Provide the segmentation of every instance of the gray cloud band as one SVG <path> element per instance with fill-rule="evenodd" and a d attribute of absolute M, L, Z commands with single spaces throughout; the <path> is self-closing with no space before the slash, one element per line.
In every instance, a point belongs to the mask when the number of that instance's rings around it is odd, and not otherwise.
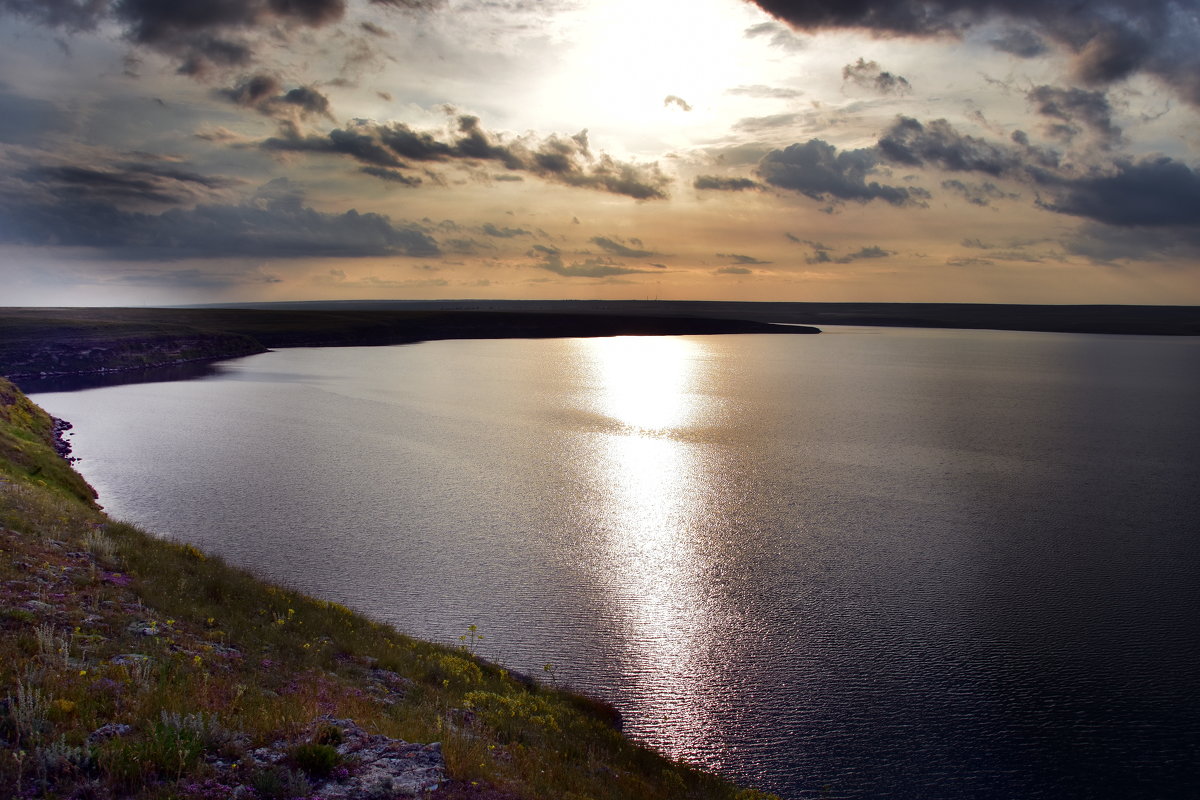
<path fill-rule="evenodd" d="M 1099 85 L 1142 73 L 1156 77 L 1189 102 L 1200 106 L 1200 55 L 1194 45 L 1200 38 L 1200 0 L 1093 0 L 1084 4 L 1070 0 L 855 0 L 751 0 L 767 12 L 801 30 L 858 29 L 882 35 L 920 37 L 958 35 L 977 25 L 994 22 L 1008 23 L 1012 29 L 992 42 L 997 48 L 1021 57 L 1036 57 L 1046 52 L 1046 39 L 1072 54 L 1074 74 L 1082 82 Z"/>
<path fill-rule="evenodd" d="M 427 132 L 416 131 L 403 123 L 359 122 L 344 129 L 335 129 L 327 134 L 302 135 L 293 127 L 285 127 L 280 136 L 265 139 L 260 145 L 266 150 L 342 154 L 374 167 L 395 170 L 410 168 L 409 162 L 494 162 L 511 171 L 529 173 L 552 182 L 629 196 L 640 200 L 665 199 L 670 180 L 655 163 L 639 164 L 618 161 L 605 154 L 594 155 L 589 148 L 586 131 L 570 136 L 527 137 L 506 142 L 498 135 L 484 129 L 475 116 L 460 116 L 457 121 L 458 137 L 446 142 Z"/>

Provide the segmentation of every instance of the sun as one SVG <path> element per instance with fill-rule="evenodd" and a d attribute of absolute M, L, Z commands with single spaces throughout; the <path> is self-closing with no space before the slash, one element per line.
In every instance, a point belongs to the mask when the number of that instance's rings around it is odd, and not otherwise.
<path fill-rule="evenodd" d="M 562 36 L 573 43 L 556 69 L 540 78 L 537 101 L 563 116 L 588 121 L 593 130 L 633 131 L 670 140 L 673 129 L 704 123 L 727 88 L 754 81 L 761 70 L 761 47 L 742 38 L 741 31 L 764 17 L 760 11 L 738 0 L 697 0 L 684 4 L 668 0 L 610 0 L 585 4 L 558 20 Z M 668 97 L 680 98 L 691 110 L 676 102 L 665 102 Z"/>

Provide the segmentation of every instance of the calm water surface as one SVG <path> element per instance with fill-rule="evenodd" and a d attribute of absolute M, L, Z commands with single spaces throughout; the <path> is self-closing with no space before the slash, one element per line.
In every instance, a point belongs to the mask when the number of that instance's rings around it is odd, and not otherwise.
<path fill-rule="evenodd" d="M 35 395 L 37 403 L 75 423 L 80 467 L 113 514 L 205 548 L 307 592 L 348 604 L 420 637 L 452 642 L 473 623 L 484 633 L 483 655 L 533 674 L 552 661 L 559 679 L 615 702 L 633 735 L 663 750 L 790 798 L 1179 798 L 1200 796 L 1200 340 L 987 332 L 845 329 L 814 337 L 743 336 L 433 342 L 404 347 L 286 350 L 229 362 L 202 379 Z"/>

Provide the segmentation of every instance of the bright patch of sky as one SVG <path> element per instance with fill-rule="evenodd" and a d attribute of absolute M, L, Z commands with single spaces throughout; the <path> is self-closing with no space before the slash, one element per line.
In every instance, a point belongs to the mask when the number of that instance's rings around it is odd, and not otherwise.
<path fill-rule="evenodd" d="M 373 297 L 540 297 L 1057 302 L 1200 302 L 1200 173 L 1197 169 L 1200 55 L 1185 46 L 1198 24 L 1170 2 L 1107 0 L 1073 11 L 998 2 L 991 17 L 958 0 L 863 3 L 861 11 L 817 2 L 614 0 L 407 3 L 324 0 L 282 10 L 261 0 L 221 8 L 190 0 L 162 6 L 0 2 L 0 269 L 8 304 L 119 303 Z"/>

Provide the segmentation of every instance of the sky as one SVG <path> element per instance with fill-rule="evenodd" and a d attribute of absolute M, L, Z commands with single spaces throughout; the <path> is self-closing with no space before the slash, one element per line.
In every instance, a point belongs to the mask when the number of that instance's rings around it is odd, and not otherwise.
<path fill-rule="evenodd" d="M 149 305 L 244 301 L 479 298 L 1199 304 L 1200 287 L 1200 0 L 689 0 L 0 0 L 0 305 Z"/>

